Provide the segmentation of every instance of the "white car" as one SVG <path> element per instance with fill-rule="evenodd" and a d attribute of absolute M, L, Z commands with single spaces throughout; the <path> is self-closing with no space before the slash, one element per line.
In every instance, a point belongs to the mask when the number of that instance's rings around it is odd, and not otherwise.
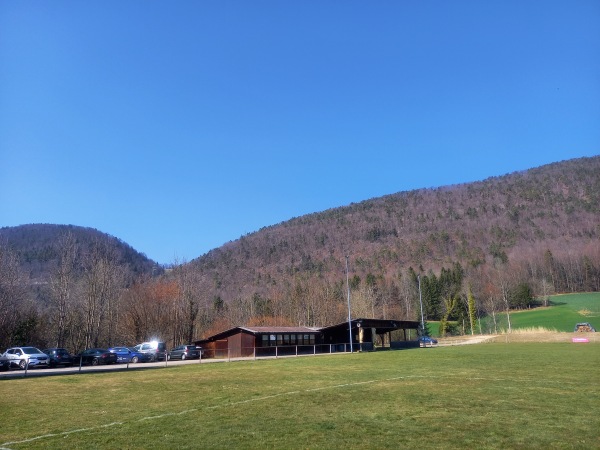
<path fill-rule="evenodd" d="M 28 365 L 29 367 L 36 366 L 48 366 L 49 362 L 49 357 L 40 350 L 34 347 L 15 347 L 7 349 L 3 356 L 8 362 L 11 367 L 18 367 L 24 370 Z"/>

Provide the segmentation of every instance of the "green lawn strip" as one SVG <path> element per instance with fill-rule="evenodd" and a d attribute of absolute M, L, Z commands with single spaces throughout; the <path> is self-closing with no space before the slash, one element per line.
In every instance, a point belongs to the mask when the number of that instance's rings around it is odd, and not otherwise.
<path fill-rule="evenodd" d="M 598 330 L 600 330 L 600 292 L 590 293 L 562 294 L 550 297 L 550 307 L 536 307 L 528 310 L 516 311 L 511 311 L 510 316 L 512 329 L 542 328 L 565 332 L 573 332 L 576 323 L 589 322 Z M 497 327 L 499 331 L 508 330 L 508 323 L 505 312 L 497 312 Z M 493 333 L 494 329 L 491 316 L 486 316 L 481 320 L 481 328 L 484 333 Z M 439 336 L 440 323 L 435 321 L 427 321 L 428 327 L 431 336 Z M 450 321 L 450 323 L 457 325 L 458 329 L 462 327 L 461 323 Z M 480 328 L 478 325 L 475 331 L 479 332 Z"/>
<path fill-rule="evenodd" d="M 511 314 L 511 322 L 513 329 L 525 329 L 542 327 L 549 330 L 554 330 L 564 332 L 572 332 L 576 323 L 582 322 L 583 317 L 576 312 L 562 306 L 555 306 L 550 308 L 537 311 L 524 311 Z"/>
<path fill-rule="evenodd" d="M 576 311 L 588 310 L 593 316 L 598 317 L 600 316 L 600 292 L 593 292 L 589 293 L 562 294 L 549 297 L 551 304 L 558 305 L 565 305 Z"/>
<path fill-rule="evenodd" d="M 11 444 L 9 448 L 250 448 L 393 448 L 415 446 L 432 448 L 599 448 L 599 401 L 597 371 L 600 349 L 598 345 L 542 344 L 489 344 L 484 345 L 215 364 L 194 365 L 138 372 L 11 380 L 1 381 L 0 444 L 50 433 L 58 435 L 20 444 Z M 7 394 L 16 388 L 38 393 L 39 402 L 6 404 Z M 90 430 L 68 434 L 57 434 L 80 428 Z"/>
<path fill-rule="evenodd" d="M 511 323 L 514 329 L 524 328 L 543 327 L 547 329 L 552 329 L 565 332 L 572 332 L 576 323 L 583 322 L 589 322 L 596 326 L 600 326 L 600 293 L 586 293 L 584 294 L 569 294 L 554 296 L 550 299 L 551 307 L 536 308 L 511 314 Z"/>
<path fill-rule="evenodd" d="M 581 322 L 590 322 L 595 328 L 600 329 L 600 293 L 580 293 L 576 294 L 564 294 L 551 296 L 549 307 L 538 307 L 527 310 L 510 312 L 511 326 L 513 330 L 541 328 L 563 332 L 573 332 L 575 325 Z M 499 330 L 508 330 L 508 322 L 505 313 L 498 313 L 497 320 Z M 482 328 L 487 332 L 493 332 L 492 318 L 488 316 L 482 320 Z"/>

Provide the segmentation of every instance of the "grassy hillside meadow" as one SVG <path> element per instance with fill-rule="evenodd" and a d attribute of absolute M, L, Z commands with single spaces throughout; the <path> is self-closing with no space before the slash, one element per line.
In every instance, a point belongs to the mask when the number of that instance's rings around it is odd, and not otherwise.
<path fill-rule="evenodd" d="M 487 344 L 251 361 L 193 364 L 161 369 L 0 380 L 0 449 L 53 449 L 76 448 L 96 449 L 229 448 L 339 448 L 518 449 L 579 449 L 600 448 L 600 398 L 599 383 L 600 344 L 495 343 Z"/>
<path fill-rule="evenodd" d="M 511 326 L 512 330 L 543 329 L 562 332 L 573 332 L 576 323 L 589 322 L 600 332 L 600 292 L 555 295 L 550 297 L 550 307 L 538 307 L 530 310 L 514 311 L 510 313 Z M 498 314 L 497 319 L 499 330 L 505 331 L 509 326 L 505 314 Z M 439 336 L 439 322 L 429 322 L 429 328 L 432 336 Z M 490 316 L 483 319 L 482 326 L 484 330 L 493 329 Z"/>
<path fill-rule="evenodd" d="M 598 330 L 600 330 L 600 293 L 587 293 L 583 294 L 569 294 L 553 296 L 550 300 L 550 306 L 511 314 L 511 323 L 513 327 L 517 329 L 521 328 L 542 327 L 559 331 L 568 332 L 572 332 L 576 323 L 583 322 L 589 322 Z"/>

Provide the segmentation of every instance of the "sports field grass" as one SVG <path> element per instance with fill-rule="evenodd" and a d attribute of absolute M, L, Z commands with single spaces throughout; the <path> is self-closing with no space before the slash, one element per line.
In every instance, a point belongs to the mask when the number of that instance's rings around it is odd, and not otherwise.
<path fill-rule="evenodd" d="M 0 380 L 0 449 L 51 448 L 147 449 L 156 448 L 272 448 L 276 449 L 317 448 L 428 448 L 505 448 L 600 448 L 600 344 L 484 344 L 464 346 L 305 357 L 285 359 L 190 365 L 139 371 Z"/>

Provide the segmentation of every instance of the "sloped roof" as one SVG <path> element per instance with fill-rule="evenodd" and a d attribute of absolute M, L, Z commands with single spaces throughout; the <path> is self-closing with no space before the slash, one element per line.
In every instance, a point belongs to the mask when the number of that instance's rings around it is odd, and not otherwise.
<path fill-rule="evenodd" d="M 351 320 L 352 327 L 355 328 L 376 328 L 378 333 L 400 329 L 417 329 L 421 323 L 417 321 L 397 320 L 357 318 Z M 336 329 L 337 328 L 345 328 L 347 331 L 348 322 L 347 321 L 319 329 L 324 332 Z"/>
<path fill-rule="evenodd" d="M 267 327 L 245 327 L 239 326 L 221 332 L 203 339 L 195 341 L 196 345 L 200 344 L 204 342 L 209 342 L 225 338 L 234 334 L 240 331 L 246 332 L 254 335 L 267 334 L 287 333 L 308 334 L 315 334 L 319 332 L 321 328 L 307 327 L 275 327 L 271 326 Z"/>
<path fill-rule="evenodd" d="M 316 332 L 320 330 L 320 328 L 310 327 L 262 327 L 239 327 L 240 329 L 248 331 L 252 333 L 258 334 L 271 333 L 312 333 Z"/>

